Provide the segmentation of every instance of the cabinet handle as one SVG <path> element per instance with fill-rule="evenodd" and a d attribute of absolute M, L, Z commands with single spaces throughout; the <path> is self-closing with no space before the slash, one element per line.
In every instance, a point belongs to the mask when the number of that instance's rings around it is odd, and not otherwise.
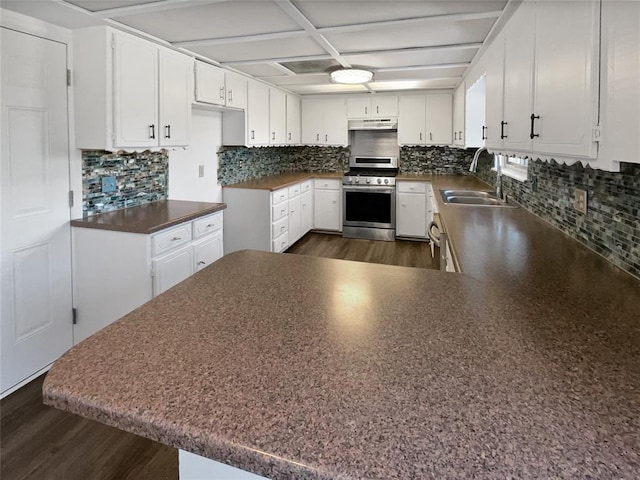
<path fill-rule="evenodd" d="M 328 140 L 328 134 L 325 134 L 325 142 L 329 141 Z"/>
<path fill-rule="evenodd" d="M 419 140 L 422 141 L 422 132 L 420 132 L 419 135 Z"/>
<path fill-rule="evenodd" d="M 220 99 L 223 100 L 224 100 L 224 90 L 225 90 L 224 86 L 221 86 L 220 89 Z"/>
<path fill-rule="evenodd" d="M 206 265 L 206 262 L 202 261 L 198 261 L 197 265 Z"/>
<path fill-rule="evenodd" d="M 251 130 L 251 138 L 252 140 L 255 139 L 255 134 L 254 130 Z"/>
<path fill-rule="evenodd" d="M 317 140 L 319 143 L 320 138 L 320 134 L 317 134 Z"/>
<path fill-rule="evenodd" d="M 463 139 L 463 133 L 464 132 L 460 131 L 459 132 L 458 140 L 462 141 Z"/>
<path fill-rule="evenodd" d="M 376 106 L 376 113 L 379 114 L 379 106 Z"/>
<path fill-rule="evenodd" d="M 275 132 L 272 132 L 272 140 L 276 141 L 275 140 Z"/>
<path fill-rule="evenodd" d="M 508 136 L 504 134 L 504 128 L 507 124 L 508 126 L 508 122 L 501 121 L 501 133 L 500 137 L 501 139 L 508 138 Z"/>
<path fill-rule="evenodd" d="M 482 138 L 480 139 L 485 140 L 487 139 L 485 132 L 487 127 L 483 125 L 482 128 Z"/>
<path fill-rule="evenodd" d="M 182 240 L 182 237 L 174 237 L 169 241 L 175 241 Z"/>
<path fill-rule="evenodd" d="M 151 139 L 155 139 L 155 124 L 151 124 L 150 126 L 149 124 L 150 134 L 149 138 Z"/>
<path fill-rule="evenodd" d="M 432 133 L 431 131 L 429 135 L 430 137 L 430 141 L 434 140 L 433 139 Z"/>
<path fill-rule="evenodd" d="M 233 100 L 232 90 L 230 89 L 228 92 L 228 98 L 229 102 L 232 102 Z"/>
<path fill-rule="evenodd" d="M 457 132 L 454 132 L 454 140 L 457 140 Z"/>
<path fill-rule="evenodd" d="M 288 140 L 291 141 L 292 137 L 292 135 L 290 131 L 288 134 Z"/>
<path fill-rule="evenodd" d="M 369 114 L 368 113 L 368 107 L 365 106 L 365 115 Z"/>
<path fill-rule="evenodd" d="M 169 124 L 167 125 L 165 125 L 165 138 L 170 139 L 171 137 L 171 130 L 170 132 L 171 125 Z"/>
<path fill-rule="evenodd" d="M 284 231 L 285 230 L 285 226 L 281 226 L 281 231 Z"/>
<path fill-rule="evenodd" d="M 532 113 L 530 117 L 530 123 L 531 121 L 530 128 L 530 139 L 535 139 L 533 138 L 539 137 L 539 134 L 534 133 L 534 124 L 536 119 L 540 119 L 540 117 L 539 115 L 537 116 Z"/>
<path fill-rule="evenodd" d="M 204 228 L 210 228 L 216 225 L 212 224 L 209 224 Z"/>

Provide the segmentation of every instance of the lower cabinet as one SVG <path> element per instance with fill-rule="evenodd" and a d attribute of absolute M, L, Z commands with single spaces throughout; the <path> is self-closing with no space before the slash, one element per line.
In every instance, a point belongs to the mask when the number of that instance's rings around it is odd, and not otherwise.
<path fill-rule="evenodd" d="M 396 236 L 423 239 L 427 239 L 427 227 L 430 222 L 429 214 L 432 216 L 429 199 L 430 184 L 425 182 L 403 181 L 397 181 L 396 186 Z"/>
<path fill-rule="evenodd" d="M 77 311 L 77 323 L 74 328 L 75 342 L 79 342 L 157 296 L 223 256 L 223 212 L 217 212 L 149 235 L 145 234 L 77 227 L 72 227 L 74 270 L 74 304 Z"/>
<path fill-rule="evenodd" d="M 333 231 L 342 231 L 341 191 L 341 181 L 336 179 L 314 179 L 314 229 Z"/>

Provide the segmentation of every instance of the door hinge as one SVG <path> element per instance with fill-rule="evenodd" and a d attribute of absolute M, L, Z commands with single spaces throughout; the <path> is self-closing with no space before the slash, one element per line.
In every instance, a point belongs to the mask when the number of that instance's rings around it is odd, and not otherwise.
<path fill-rule="evenodd" d="M 69 206 L 70 208 L 74 206 L 74 191 L 72 190 L 71 189 L 68 193 Z"/>
<path fill-rule="evenodd" d="M 67 69 L 66 74 L 66 76 L 67 86 L 71 86 L 71 79 L 72 73 L 70 69 Z"/>
<path fill-rule="evenodd" d="M 75 325 L 77 324 L 77 308 L 73 307 L 75 308 L 72 308 L 72 324 Z"/>
<path fill-rule="evenodd" d="M 595 142 L 600 142 L 601 140 L 601 129 L 600 125 L 597 125 L 593 128 L 592 133 L 592 141 Z"/>

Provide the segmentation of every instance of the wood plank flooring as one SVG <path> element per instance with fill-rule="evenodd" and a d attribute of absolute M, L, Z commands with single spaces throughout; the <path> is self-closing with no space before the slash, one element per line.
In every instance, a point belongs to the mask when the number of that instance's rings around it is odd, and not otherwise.
<path fill-rule="evenodd" d="M 425 242 L 403 241 L 399 240 L 391 242 L 344 238 L 338 235 L 331 235 L 315 233 L 309 233 L 288 249 L 285 253 L 291 253 L 365 262 L 435 269 L 435 265 L 431 257 L 429 244 Z"/>
<path fill-rule="evenodd" d="M 1 421 L 0 426 L 0 459 L 1 467 L 0 478 L 8 480 L 178 480 L 178 458 L 176 449 L 46 406 L 42 402 L 41 394 L 43 375 L 0 402 Z M 300 254 L 367 262 L 427 268 L 434 268 L 427 243 L 402 241 L 386 242 L 344 238 L 337 235 L 309 233 L 286 252 Z"/>

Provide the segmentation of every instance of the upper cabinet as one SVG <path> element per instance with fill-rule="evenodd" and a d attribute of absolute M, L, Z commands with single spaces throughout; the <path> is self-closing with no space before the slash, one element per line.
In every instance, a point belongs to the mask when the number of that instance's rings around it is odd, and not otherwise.
<path fill-rule="evenodd" d="M 195 61 L 195 102 L 245 109 L 247 105 L 247 79 L 240 75 L 200 61 Z"/>
<path fill-rule="evenodd" d="M 301 102 L 299 96 L 291 94 L 286 94 L 286 124 L 287 134 L 286 143 L 290 145 L 297 145 L 301 143 Z"/>
<path fill-rule="evenodd" d="M 602 3 L 602 79 L 600 116 L 602 132 L 598 163 L 608 163 L 611 169 L 618 170 L 611 162 L 627 162 L 640 163 L 640 2 L 608 1 Z"/>
<path fill-rule="evenodd" d="M 130 35 L 105 27 L 92 27 L 74 31 L 74 83 L 76 131 L 76 147 L 86 149 L 142 148 L 166 146 L 184 146 L 189 144 L 190 134 L 190 110 L 193 99 L 193 60 L 189 57 Z"/>
<path fill-rule="evenodd" d="M 505 27 L 504 36 L 503 103 L 503 115 L 499 125 L 495 124 L 495 106 L 489 106 L 488 145 L 496 149 L 497 132 L 501 133 L 504 150 L 528 153 L 533 152 L 544 155 L 572 156 L 594 158 L 597 150 L 593 137 L 597 123 L 599 51 L 599 1 L 572 2 L 542 2 L 523 2 Z M 496 95 L 500 81 L 488 72 L 488 96 Z M 491 56 L 498 64 L 500 46 Z"/>
<path fill-rule="evenodd" d="M 405 95 L 400 97 L 399 102 L 398 131 L 398 140 L 400 145 L 450 145 L 452 138 L 452 95 L 447 93 L 440 94 L 420 95 Z"/>
<path fill-rule="evenodd" d="M 465 100 L 466 94 L 465 83 L 464 81 L 456 88 L 453 99 L 453 145 L 464 147 L 465 145 Z"/>
<path fill-rule="evenodd" d="M 505 47 L 504 32 L 501 32 L 487 50 L 485 54 L 485 133 L 485 146 L 490 150 L 501 150 L 504 144 L 505 128 L 503 110 L 504 80 L 504 53 Z"/>
<path fill-rule="evenodd" d="M 270 88 L 266 85 L 259 82 L 251 81 L 248 85 L 248 89 L 246 117 L 246 130 L 248 134 L 246 141 L 246 146 L 255 146 L 268 145 L 270 141 L 269 121 L 270 119 L 269 92 Z"/>
<path fill-rule="evenodd" d="M 385 118 L 398 116 L 398 96 L 359 96 L 357 97 L 351 97 L 347 98 L 347 116 L 349 119 L 368 118 Z"/>
<path fill-rule="evenodd" d="M 348 132 L 346 108 L 346 100 L 343 98 L 302 99 L 301 129 L 302 143 L 308 145 L 338 145 L 342 146 L 348 144 Z"/>
<path fill-rule="evenodd" d="M 269 88 L 269 143 L 273 145 L 282 145 L 286 144 L 286 93 L 276 88 Z"/>

